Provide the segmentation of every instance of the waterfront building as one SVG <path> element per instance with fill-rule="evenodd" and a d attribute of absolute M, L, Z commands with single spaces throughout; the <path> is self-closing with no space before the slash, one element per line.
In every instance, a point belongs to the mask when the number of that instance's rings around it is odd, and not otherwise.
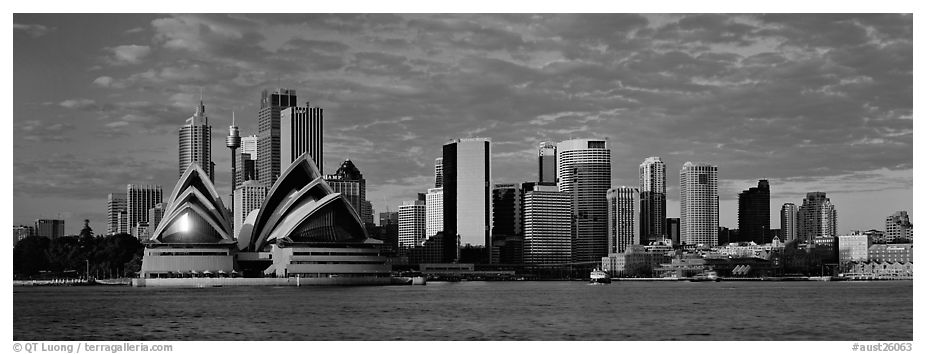
<path fill-rule="evenodd" d="M 141 278 L 165 278 L 228 274 L 235 272 L 234 259 L 235 243 L 225 207 L 207 173 L 197 164 L 191 164 L 181 177 L 167 200 L 162 221 L 150 234 L 150 238 L 145 245 L 141 271 Z"/>
<path fill-rule="evenodd" d="M 798 232 L 797 239 L 801 242 L 809 243 L 819 237 L 829 236 L 834 237 L 837 235 L 837 215 L 835 207 L 831 202 L 824 192 L 809 192 L 798 210 Z"/>
<path fill-rule="evenodd" d="M 853 235 L 846 235 L 838 236 L 837 241 L 839 263 L 844 264 L 850 262 L 864 262 L 869 260 L 869 249 L 871 246 L 871 240 L 868 235 L 858 234 Z"/>
<path fill-rule="evenodd" d="M 868 260 L 873 262 L 886 263 L 884 262 L 899 263 L 913 263 L 913 243 L 899 244 L 894 244 L 874 244 L 869 247 L 868 252 Z"/>
<path fill-rule="evenodd" d="M 18 242 L 27 237 L 35 235 L 35 230 L 34 226 L 18 225 L 20 226 L 13 226 L 13 246 L 15 247 Z"/>
<path fill-rule="evenodd" d="M 719 209 L 718 186 L 718 167 L 711 164 L 686 162 L 680 172 L 681 195 L 680 236 L 683 243 L 690 245 L 700 245 L 706 247 L 712 247 L 718 245 Z"/>
<path fill-rule="evenodd" d="M 868 262 L 852 262 L 846 265 L 845 275 L 851 279 L 862 280 L 913 280 L 913 262 L 878 262 L 870 261 Z"/>
<path fill-rule="evenodd" d="M 612 277 L 654 277 L 654 270 L 659 268 L 661 264 L 668 263 L 673 259 L 664 252 L 650 251 L 641 245 L 629 245 L 623 252 L 617 253 L 612 253 L 607 257 L 602 257 L 602 270 L 606 272 Z"/>
<path fill-rule="evenodd" d="M 127 212 L 126 218 L 127 232 L 137 237 L 139 236 L 134 234 L 132 229 L 140 222 L 148 223 L 148 211 L 157 204 L 162 202 L 162 189 L 160 185 L 152 185 L 130 184 L 127 187 Z M 198 165 L 202 168 L 200 164 L 191 163 L 191 165 Z M 206 176 L 211 179 L 210 175 L 206 172 Z"/>
<path fill-rule="evenodd" d="M 568 193 L 559 191 L 559 187 L 537 185 L 529 190 L 525 190 L 523 196 L 523 262 L 530 264 L 560 264 L 569 263 L 572 259 L 571 250 L 572 244 L 571 240 L 572 232 L 570 223 L 572 215 L 571 199 Z"/>
<path fill-rule="evenodd" d="M 557 143 L 557 170 L 558 188 L 572 199 L 572 246 L 571 253 L 573 262 L 597 263 L 608 254 L 607 230 L 607 204 L 606 195 L 611 183 L 611 155 L 605 139 L 575 139 Z"/>
<path fill-rule="evenodd" d="M 780 213 L 781 240 L 785 242 L 797 239 L 797 207 L 792 203 L 786 203 L 782 205 Z"/>
<path fill-rule="evenodd" d="M 543 142 L 539 144 L 538 153 L 538 184 L 545 185 L 556 185 L 557 181 L 556 154 L 556 144 L 552 142 Z"/>
<path fill-rule="evenodd" d="M 899 242 L 897 243 L 912 242 L 913 240 L 913 233 L 912 224 L 906 211 L 898 211 L 886 217 L 885 224 L 885 242 L 890 243 Z"/>
<path fill-rule="evenodd" d="M 453 242 L 445 242 L 457 236 L 462 244 L 479 245 L 488 247 L 491 243 L 492 225 L 491 180 L 491 140 L 487 138 L 466 138 L 453 140 L 443 145 L 442 168 L 443 207 L 444 213 L 443 217 L 445 237 L 444 262 L 451 262 L 459 258 L 459 247 Z"/>
<path fill-rule="evenodd" d="M 665 222 L 666 216 L 666 169 L 665 164 L 660 157 L 648 157 L 639 165 L 640 217 L 639 225 L 641 238 L 647 242 L 653 242 L 663 237 L 667 234 Z"/>
<path fill-rule="evenodd" d="M 346 159 L 339 167 L 334 174 L 327 175 L 325 181 L 335 192 L 340 194 L 349 201 L 361 217 L 361 220 L 371 219 L 373 217 L 365 213 L 372 211 L 364 211 L 364 204 L 366 201 L 366 182 L 361 172 L 350 159 Z"/>
<path fill-rule="evenodd" d="M 631 245 L 641 245 L 641 230 L 637 223 L 641 220 L 640 215 L 640 193 L 637 188 L 624 186 L 612 188 L 607 191 L 608 229 L 608 254 L 622 253 Z"/>
<path fill-rule="evenodd" d="M 37 219 L 34 224 L 35 235 L 52 239 L 65 236 L 65 220 L 57 219 Z"/>
<path fill-rule="evenodd" d="M 237 239 L 245 218 L 253 211 L 259 209 L 266 195 L 267 190 L 266 186 L 255 180 L 247 180 L 234 191 L 234 196 L 233 200 L 234 206 L 233 229 L 232 237 Z"/>
<path fill-rule="evenodd" d="M 211 157 L 211 140 L 212 128 L 208 121 L 205 111 L 205 107 L 201 98 L 200 103 L 196 108 L 194 114 L 186 120 L 186 124 L 179 129 L 179 171 L 178 175 L 182 176 L 186 169 L 192 164 L 198 164 L 208 175 L 210 179 L 214 182 L 214 164 Z M 136 225 L 134 222 L 129 225 Z"/>
<path fill-rule="evenodd" d="M 425 231 L 426 238 L 430 238 L 438 233 L 443 231 L 443 188 L 429 188 L 426 197 L 425 207 L 426 213 L 426 233 Z"/>
<path fill-rule="evenodd" d="M 125 231 L 123 227 L 120 227 L 119 218 L 120 214 L 127 213 L 126 193 L 109 193 L 107 201 L 107 235 L 113 235 Z"/>
<path fill-rule="evenodd" d="M 148 220 L 147 224 L 149 227 L 149 231 L 152 231 L 159 226 L 160 222 L 163 218 L 164 212 L 167 206 L 165 203 L 158 203 L 148 210 Z"/>
<path fill-rule="evenodd" d="M 391 268 L 382 254 L 382 242 L 368 237 L 358 214 L 345 198 L 329 188 L 307 151 L 290 165 L 270 189 L 260 208 L 250 213 L 245 221 L 238 239 L 239 258 L 238 263 L 246 275 L 253 270 L 260 270 L 263 275 L 279 277 L 300 277 L 305 283 L 324 284 L 382 284 L 391 282 Z"/>
<path fill-rule="evenodd" d="M 257 174 L 256 164 L 257 156 L 257 142 L 258 140 L 256 135 L 249 136 L 241 137 L 241 148 L 236 158 L 237 169 L 235 173 L 235 189 L 247 180 L 257 180 Z"/>
<path fill-rule="evenodd" d="M 266 186 L 272 186 L 280 174 L 281 152 L 281 110 L 297 106 L 296 90 L 280 88 L 272 92 L 262 91 L 260 107 L 258 112 L 257 173 L 258 180 Z"/>
<path fill-rule="evenodd" d="M 319 107 L 310 107 L 307 101 L 305 107 L 290 107 L 282 109 L 280 113 L 280 163 L 287 166 L 304 153 L 309 153 L 320 172 L 324 172 L 323 165 L 324 156 L 323 143 L 323 109 Z M 360 211 L 358 202 L 356 210 Z"/>
<path fill-rule="evenodd" d="M 435 159 L 435 182 L 434 187 L 437 188 L 441 188 L 443 184 L 443 159 L 444 158 L 440 157 Z"/>
<path fill-rule="evenodd" d="M 738 242 L 745 242 L 752 241 L 760 244 L 769 243 L 772 237 L 770 231 L 770 190 L 768 180 L 764 179 L 758 181 L 757 187 L 752 187 L 740 193 L 738 200 L 738 215 L 739 235 Z"/>
<path fill-rule="evenodd" d="M 666 227 L 667 237 L 672 241 L 673 245 L 681 245 L 680 232 L 680 218 L 666 218 Z"/>
<path fill-rule="evenodd" d="M 427 237 L 426 232 L 426 206 L 425 201 L 421 200 L 405 201 L 399 208 L 398 215 L 399 220 L 397 225 L 399 225 L 398 238 L 400 248 L 412 248 L 417 246 L 421 246 Z"/>

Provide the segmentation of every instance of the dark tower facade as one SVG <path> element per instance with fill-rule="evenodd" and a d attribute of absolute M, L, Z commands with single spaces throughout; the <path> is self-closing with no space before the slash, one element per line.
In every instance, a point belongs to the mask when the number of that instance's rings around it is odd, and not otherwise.
<path fill-rule="evenodd" d="M 267 186 L 272 186 L 281 173 L 281 159 L 280 155 L 281 147 L 281 135 L 280 128 L 281 124 L 280 113 L 283 109 L 297 106 L 296 90 L 280 88 L 270 94 L 266 89 L 262 92 L 260 108 L 258 114 L 257 176 L 260 182 Z"/>
<path fill-rule="evenodd" d="M 752 241 L 758 244 L 771 242 L 770 219 L 770 190 L 768 180 L 763 179 L 758 182 L 758 186 L 750 188 L 744 191 L 739 194 L 738 214 L 739 230 L 739 238 L 735 241 L 744 242 Z"/>

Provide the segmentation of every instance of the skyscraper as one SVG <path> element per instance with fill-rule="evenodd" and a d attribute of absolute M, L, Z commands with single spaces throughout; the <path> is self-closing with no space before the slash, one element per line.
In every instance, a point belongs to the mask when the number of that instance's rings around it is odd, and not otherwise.
<path fill-rule="evenodd" d="M 718 239 L 719 209 L 718 186 L 718 167 L 711 164 L 686 162 L 680 172 L 681 201 L 680 226 L 680 238 L 683 243 L 710 247 L 717 246 Z"/>
<path fill-rule="evenodd" d="M 148 210 L 148 221 L 149 231 L 154 231 L 158 226 L 160 222 L 163 217 L 163 214 L 167 206 L 166 203 L 158 203 Z"/>
<path fill-rule="evenodd" d="M 232 190 L 231 197 L 234 198 L 234 190 L 238 187 L 237 178 L 237 168 L 236 164 L 237 156 L 236 151 L 241 144 L 241 136 L 240 138 L 238 127 L 235 122 L 234 112 L 232 112 L 232 123 L 229 127 L 229 134 L 226 139 L 226 145 L 231 151 L 231 182 Z M 231 208 L 233 212 L 234 207 L 233 202 Z"/>
<path fill-rule="evenodd" d="M 538 184 L 545 185 L 556 185 L 556 145 L 552 142 L 543 142 L 539 144 L 538 153 Z"/>
<path fill-rule="evenodd" d="M 541 185 L 536 185 L 530 190 L 524 189 L 523 200 L 523 262 L 530 264 L 558 264 L 569 263 L 572 259 L 572 222 L 572 196 L 568 193 L 559 191 L 558 187 Z"/>
<path fill-rule="evenodd" d="M 610 152 L 605 139 L 575 139 L 557 143 L 556 159 L 558 186 L 560 191 L 567 193 L 571 198 L 573 224 L 571 256 L 574 262 L 600 262 L 601 258 L 607 256 L 607 202 L 606 197 L 611 181 L 611 171 Z"/>
<path fill-rule="evenodd" d="M 453 261 L 459 257 L 458 243 L 453 242 L 455 235 L 459 237 L 459 244 L 465 244 L 489 246 L 491 241 L 492 210 L 491 199 L 491 141 L 487 138 L 468 138 L 453 140 L 443 145 L 442 167 L 444 204 L 444 253 L 445 261 Z"/>
<path fill-rule="evenodd" d="M 134 232 L 139 223 L 148 223 L 148 211 L 157 204 L 162 202 L 162 188 L 158 185 L 147 185 L 129 184 L 127 187 L 127 225 L 130 233 Z M 140 236 L 133 233 L 133 236 Z"/>
<path fill-rule="evenodd" d="M 667 238 L 672 241 L 673 245 L 677 245 L 681 243 L 680 234 L 680 218 L 666 218 L 666 228 Z"/>
<path fill-rule="evenodd" d="M 640 235 L 643 241 L 653 242 L 661 238 L 667 234 L 665 227 L 666 211 L 666 169 L 665 164 L 660 157 L 648 157 L 639 165 L 640 217 Z"/>
<path fill-rule="evenodd" d="M 256 135 L 249 136 L 241 137 L 241 148 L 236 158 L 237 160 L 237 167 L 235 184 L 235 188 L 241 185 L 244 181 L 257 179 L 256 161 L 257 157 L 257 144 L 258 140 Z"/>
<path fill-rule="evenodd" d="M 797 239 L 797 207 L 792 203 L 786 203 L 782 205 L 780 213 L 780 219 L 781 237 L 780 241 L 785 242 Z"/>
<path fill-rule="evenodd" d="M 797 238 L 802 242 L 811 242 L 818 238 L 827 236 L 832 237 L 838 236 L 837 231 L 837 215 L 835 207 L 827 197 L 825 192 L 811 192 L 806 195 L 798 211 L 798 223 Z"/>
<path fill-rule="evenodd" d="M 608 254 L 622 253 L 632 245 L 637 245 L 641 243 L 641 235 L 638 223 L 640 219 L 640 194 L 638 188 L 623 186 L 609 189 L 607 193 L 608 229 Z"/>
<path fill-rule="evenodd" d="M 751 241 L 760 244 L 770 243 L 772 238 L 770 224 L 770 192 L 768 180 L 763 179 L 758 182 L 757 187 L 752 187 L 744 191 L 739 194 L 738 205 L 739 242 L 747 242 Z"/>
<path fill-rule="evenodd" d="M 364 210 L 363 205 L 366 200 L 366 182 L 361 172 L 353 163 L 350 159 L 345 159 L 334 174 L 328 175 L 325 178 L 326 183 L 337 193 L 341 193 L 350 203 L 356 210 L 362 221 L 373 217 L 369 215 L 366 215 Z"/>
<path fill-rule="evenodd" d="M 320 172 L 324 173 L 323 166 L 323 110 L 318 107 L 310 107 L 307 101 L 305 107 L 291 107 L 283 109 L 280 114 L 280 155 L 282 166 L 286 167 L 302 154 L 308 152 L 317 166 Z"/>
<path fill-rule="evenodd" d="M 124 213 L 127 211 L 126 206 L 126 193 L 111 193 L 108 195 L 107 206 L 107 235 L 113 235 L 119 233 L 121 229 L 119 222 L 119 217 L 120 213 Z"/>
<path fill-rule="evenodd" d="M 404 202 L 399 208 L 398 215 L 398 240 L 400 248 L 412 248 L 417 246 L 421 246 L 426 239 L 426 208 L 425 201 L 418 200 Z"/>
<path fill-rule="evenodd" d="M 267 193 L 267 187 L 255 180 L 247 180 L 234 191 L 233 237 L 237 238 L 244 221 L 248 215 L 254 210 L 259 209 Z"/>
<path fill-rule="evenodd" d="M 200 102 L 192 116 L 186 120 L 186 124 L 179 129 L 179 172 L 178 177 L 183 175 L 187 168 L 193 163 L 197 163 L 209 176 L 210 180 L 214 182 L 214 164 L 211 158 L 211 139 L 212 127 L 209 125 L 208 118 L 205 113 L 205 107 L 201 98 Z M 133 223 L 130 227 L 136 227 Z"/>
<path fill-rule="evenodd" d="M 885 224 L 885 241 L 889 243 L 900 242 L 913 242 L 913 227 L 908 214 L 906 211 L 898 211 L 886 217 Z"/>
<path fill-rule="evenodd" d="M 260 182 L 267 186 L 272 186 L 281 173 L 280 161 L 281 141 L 281 134 L 280 129 L 281 121 L 280 114 L 283 109 L 297 106 L 296 90 L 280 88 L 271 93 L 266 90 L 262 91 L 261 103 L 258 115 L 257 177 Z"/>
<path fill-rule="evenodd" d="M 49 238 L 53 239 L 65 236 L 65 220 L 55 219 L 37 219 L 34 225 L 35 235 Z"/>
<path fill-rule="evenodd" d="M 437 188 L 441 188 L 443 184 L 443 159 L 442 157 L 440 158 L 436 158 L 435 161 L 435 183 L 434 187 Z"/>
<path fill-rule="evenodd" d="M 522 236 L 522 231 L 521 204 L 522 200 L 520 184 L 495 184 L 492 190 L 492 208 L 493 212 L 492 241 L 491 247 L 489 253 L 489 263 L 500 263 L 500 257 L 502 252 L 501 245 L 519 241 Z"/>
<path fill-rule="evenodd" d="M 429 188 L 426 197 L 426 237 L 429 238 L 435 235 L 439 232 L 443 231 L 443 188 Z"/>

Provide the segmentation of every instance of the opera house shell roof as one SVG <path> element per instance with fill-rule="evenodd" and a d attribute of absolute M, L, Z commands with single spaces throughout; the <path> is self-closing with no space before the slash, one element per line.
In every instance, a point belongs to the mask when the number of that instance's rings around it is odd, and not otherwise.
<path fill-rule="evenodd" d="M 251 212 L 245 220 L 238 235 L 238 250 L 252 252 L 265 250 L 272 243 L 311 243 L 315 244 L 334 243 L 370 243 L 375 241 L 370 240 L 357 212 L 341 194 L 335 192 L 324 180 L 308 153 L 304 153 L 293 162 L 271 187 L 259 209 Z"/>
<path fill-rule="evenodd" d="M 220 197 L 205 171 L 198 164 L 194 163 L 187 168 L 170 195 L 161 221 L 151 236 L 149 243 L 178 244 L 233 244 L 232 224 Z"/>

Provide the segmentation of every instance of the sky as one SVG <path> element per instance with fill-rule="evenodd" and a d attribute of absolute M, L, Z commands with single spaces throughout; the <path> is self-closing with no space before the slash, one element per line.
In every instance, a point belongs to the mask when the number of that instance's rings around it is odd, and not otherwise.
<path fill-rule="evenodd" d="M 234 111 L 242 135 L 256 134 L 260 91 L 280 87 L 296 89 L 300 103 L 324 108 L 324 164 L 330 172 L 349 157 L 367 178 L 367 194 L 376 212 L 391 210 L 432 186 L 434 161 L 444 143 L 453 138 L 484 137 L 492 138 L 493 183 L 510 183 L 536 180 L 538 143 L 588 137 L 607 138 L 612 153 L 612 185 L 638 185 L 638 166 L 647 156 L 660 156 L 667 165 L 667 216 L 679 216 L 679 171 L 686 160 L 719 165 L 720 226 L 737 228 L 737 194 L 765 178 L 771 185 L 771 225 L 777 229 L 782 203 L 800 204 L 806 192 L 826 191 L 839 213 L 839 232 L 884 228 L 884 217 L 898 210 L 913 211 L 913 19 L 909 14 L 689 14 L 486 14 L 359 14 L 205 14 L 13 14 L 13 223 L 30 225 L 36 218 L 64 218 L 68 234 L 77 234 L 85 218 L 97 233 L 105 232 L 106 195 L 124 191 L 128 183 L 160 184 L 168 196 L 178 179 L 178 128 L 192 115 L 202 93 L 212 130 L 217 191 L 229 198 L 231 153 L 223 144 Z"/>

